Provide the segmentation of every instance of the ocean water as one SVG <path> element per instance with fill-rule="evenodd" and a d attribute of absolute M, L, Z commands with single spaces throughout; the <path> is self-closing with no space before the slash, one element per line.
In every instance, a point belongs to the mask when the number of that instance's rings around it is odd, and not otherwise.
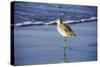
<path fill-rule="evenodd" d="M 36 64 L 40 64 L 57 63 L 62 63 L 64 58 L 63 59 L 64 55 L 63 56 L 64 52 L 62 47 L 64 44 L 64 39 L 58 32 L 56 28 L 56 25 L 39 25 L 41 26 L 36 26 L 20 27 L 14 27 L 14 42 L 15 48 L 14 46 L 15 52 L 15 65 L 23 65 L 32 64 L 32 65 Z M 66 55 L 67 61 L 68 62 L 76 62 L 89 61 L 93 61 L 97 60 L 97 36 L 96 21 L 92 21 L 90 22 L 75 24 L 71 24 L 71 26 L 73 30 L 76 34 L 76 37 L 69 37 L 67 40 L 67 47 L 66 51 L 67 57 Z"/>
<path fill-rule="evenodd" d="M 44 22 L 44 23 L 48 22 L 53 21 L 58 17 L 64 18 L 62 19 L 64 20 L 70 20 L 72 21 L 84 19 L 88 19 L 92 17 L 97 17 L 97 7 L 95 6 L 77 5 L 67 4 L 59 4 L 45 3 L 41 3 L 29 2 L 25 2 L 15 1 L 14 8 L 14 24 L 18 23 L 22 23 L 28 21 L 30 21 L 34 23 L 37 22 Z"/>

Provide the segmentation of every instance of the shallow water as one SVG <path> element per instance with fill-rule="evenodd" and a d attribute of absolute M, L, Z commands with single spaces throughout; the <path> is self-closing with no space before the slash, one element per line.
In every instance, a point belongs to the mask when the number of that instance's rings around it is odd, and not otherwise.
<path fill-rule="evenodd" d="M 54 25 L 43 25 L 39 26 L 35 26 L 19 27 L 15 27 L 14 30 L 14 42 L 15 48 L 14 46 L 15 50 L 15 65 L 23 65 L 30 64 L 34 65 L 32 64 L 37 64 L 60 63 L 62 62 L 64 58 L 63 59 L 63 54 L 64 52 L 62 47 L 64 44 L 64 38 L 60 35 L 56 29 L 56 26 Z M 67 41 L 67 51 L 66 49 L 67 57 L 66 55 L 67 59 L 67 62 L 73 62 L 88 61 L 92 61 L 97 60 L 97 41 L 96 43 L 97 39 L 96 34 L 97 34 L 96 27 L 96 21 L 92 21 L 92 22 L 83 23 L 75 24 L 71 24 L 71 26 L 73 30 L 76 34 L 76 37 L 69 37 Z"/>

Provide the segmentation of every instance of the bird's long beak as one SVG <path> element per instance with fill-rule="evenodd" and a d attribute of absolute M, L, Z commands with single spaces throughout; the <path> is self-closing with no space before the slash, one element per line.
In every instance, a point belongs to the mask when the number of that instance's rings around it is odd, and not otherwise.
<path fill-rule="evenodd" d="M 57 24 L 56 20 L 54 23 L 55 24 Z"/>

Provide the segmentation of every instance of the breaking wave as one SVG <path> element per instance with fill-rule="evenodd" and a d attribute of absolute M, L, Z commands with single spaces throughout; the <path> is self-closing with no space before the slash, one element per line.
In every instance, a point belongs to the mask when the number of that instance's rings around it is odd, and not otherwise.
<path fill-rule="evenodd" d="M 52 25 L 56 24 L 55 20 L 52 21 L 47 22 L 39 21 L 41 22 L 37 22 L 27 21 L 19 23 L 17 23 L 11 26 L 24 26 L 37 25 Z M 97 17 L 93 17 L 86 19 L 74 20 L 65 20 L 64 23 L 74 24 L 79 23 L 88 22 L 92 21 L 97 20 Z"/>

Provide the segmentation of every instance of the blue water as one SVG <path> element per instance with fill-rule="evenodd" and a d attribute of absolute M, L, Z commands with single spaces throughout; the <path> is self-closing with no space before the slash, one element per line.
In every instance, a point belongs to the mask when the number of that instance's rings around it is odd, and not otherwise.
<path fill-rule="evenodd" d="M 14 29 L 14 41 L 15 59 L 15 65 L 23 65 L 32 64 L 30 65 L 39 64 L 57 63 L 62 63 L 64 58 L 64 51 L 62 47 L 63 47 L 64 43 L 64 38 L 60 35 L 56 29 L 56 25 L 32 25 L 30 26 L 15 26 Z M 74 20 L 89 19 L 92 17 L 97 17 L 97 7 L 95 6 L 91 6 L 73 5 L 53 4 L 39 3 L 23 2 L 15 2 L 14 9 L 14 24 L 18 23 L 29 22 L 29 21 L 33 23 L 40 22 L 44 23 L 48 22 L 53 21 L 58 17 L 60 17 L 64 20 Z M 67 56 L 67 62 L 76 62 L 89 61 L 93 61 L 97 60 L 97 24 L 97 20 L 92 20 L 94 21 L 89 21 L 87 22 L 85 21 L 81 23 L 77 23 L 71 24 L 70 25 L 72 29 L 76 34 L 76 37 L 69 37 L 67 40 L 67 47 L 66 52 Z"/>
<path fill-rule="evenodd" d="M 55 4 L 43 3 L 39 3 L 25 2 L 15 2 L 14 9 L 14 23 L 21 23 L 27 21 L 32 21 L 33 23 L 39 21 L 47 22 L 55 20 L 58 16 L 59 17 L 63 18 L 63 20 L 74 20 L 87 19 L 91 17 L 96 17 L 97 15 L 97 7 L 95 6 L 87 6 L 77 5 L 59 4 Z"/>
<path fill-rule="evenodd" d="M 55 25 L 50 26 L 46 25 L 48 26 L 37 26 L 21 27 L 15 27 L 14 35 L 15 51 L 15 64 L 18 65 L 35 64 L 57 63 L 61 63 L 63 60 L 63 48 L 61 48 L 64 44 L 64 40 L 62 36 L 57 32 L 56 27 Z M 88 61 L 93 61 L 97 59 L 97 44 L 96 40 L 97 42 L 96 33 L 97 35 L 96 30 L 96 21 L 90 23 L 88 22 L 89 23 L 72 24 L 71 26 L 74 31 L 75 32 L 77 36 L 76 37 L 72 37 L 68 38 L 67 45 L 67 61 L 70 62 Z"/>

